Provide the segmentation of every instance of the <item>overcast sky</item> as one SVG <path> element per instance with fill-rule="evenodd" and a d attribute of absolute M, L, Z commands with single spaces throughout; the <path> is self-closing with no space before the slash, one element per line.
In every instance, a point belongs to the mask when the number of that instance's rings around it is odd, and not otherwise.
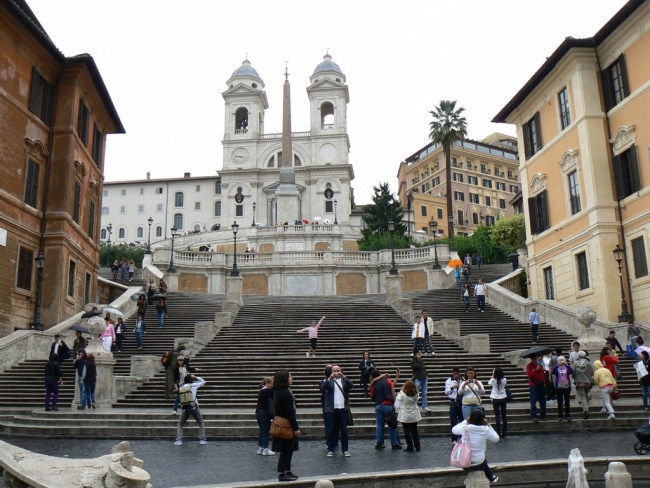
<path fill-rule="evenodd" d="M 288 59 L 292 94 L 292 131 L 309 130 L 309 106 L 306 91 L 310 76 L 327 49 L 346 76 L 349 88 L 348 131 L 351 143 L 350 159 L 357 177 L 352 181 L 357 204 L 369 203 L 373 186 L 386 181 L 395 192 L 398 163 L 428 143 L 430 111 L 442 98 L 455 100 L 466 109 L 469 138 L 480 139 L 495 131 L 514 135 L 514 126 L 492 124 L 490 120 L 510 100 L 566 36 L 590 37 L 626 2 L 622 0 L 405 0 L 398 1 L 334 0 L 318 2 L 304 0 L 190 1 L 144 0 L 26 0 L 60 51 L 69 56 L 87 52 L 94 57 L 127 133 L 108 137 L 105 162 L 106 181 L 144 178 L 149 170 L 152 178 L 213 175 L 222 168 L 224 105 L 221 93 L 227 89 L 226 81 L 247 55 L 265 83 L 270 106 L 265 117 L 266 133 L 281 132 L 281 105 L 284 62 Z"/>

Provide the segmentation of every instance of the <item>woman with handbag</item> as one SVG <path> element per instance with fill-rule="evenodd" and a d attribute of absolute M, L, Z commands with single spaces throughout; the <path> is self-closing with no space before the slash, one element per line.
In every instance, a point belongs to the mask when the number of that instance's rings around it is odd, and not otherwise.
<path fill-rule="evenodd" d="M 608 413 L 608 419 L 612 420 L 615 419 L 614 413 L 615 412 L 611 404 L 611 400 L 610 396 L 616 388 L 616 381 L 610 371 L 605 367 L 603 365 L 601 361 L 598 360 L 594 362 L 595 373 L 594 371 L 594 385 L 601 388 L 603 399 L 603 407 Z"/>
<path fill-rule="evenodd" d="M 469 418 L 451 428 L 454 435 L 463 436 L 469 435 L 469 444 L 471 451 L 471 463 L 469 467 L 463 468 L 468 471 L 483 471 L 490 482 L 495 484 L 499 478 L 493 473 L 488 464 L 485 456 L 487 441 L 495 442 L 499 442 L 499 436 L 491 426 L 481 410 L 473 410 Z"/>
<path fill-rule="evenodd" d="M 407 380 L 403 386 L 402 390 L 398 394 L 394 405 L 396 410 L 399 410 L 397 420 L 402 423 L 407 445 L 405 452 L 409 452 L 420 451 L 420 443 L 418 429 L 418 423 L 421 419 L 421 415 L 418 406 L 419 395 L 415 383 L 411 380 Z"/>
<path fill-rule="evenodd" d="M 274 417 L 271 434 L 274 435 L 273 440 L 272 447 L 274 452 L 279 452 L 277 469 L 279 474 L 278 481 L 295 481 L 299 477 L 291 472 L 291 464 L 293 452 L 299 449 L 298 439 L 301 433 L 297 422 L 296 415 L 295 399 L 291 391 L 292 377 L 288 371 L 277 371 L 274 380 Z M 273 430 L 277 425 L 289 423 L 292 436 L 292 438 L 282 438 L 273 434 Z"/>
<path fill-rule="evenodd" d="M 275 452 L 269 448 L 269 433 L 273 416 L 273 378 L 265 377 L 262 381 L 260 390 L 258 394 L 258 399 L 256 409 L 256 418 L 259 427 L 258 446 L 257 454 L 267 456 L 275 455 Z"/>
<path fill-rule="evenodd" d="M 506 414 L 507 406 L 507 395 L 506 384 L 507 382 L 502 368 L 498 367 L 494 369 L 491 379 L 487 382 L 492 388 L 490 395 L 495 415 L 496 427 L 497 432 L 501 438 L 505 438 L 507 430 L 507 418 Z M 501 421 L 503 421 L 503 428 L 501 431 Z"/>
<path fill-rule="evenodd" d="M 462 412 L 465 419 L 469 418 L 471 412 L 475 409 L 483 410 L 482 403 L 480 396 L 486 392 L 482 383 L 476 379 L 476 374 L 474 368 L 470 367 L 466 371 L 466 380 L 459 385 L 458 394 L 463 395 L 462 406 Z"/>
<path fill-rule="evenodd" d="M 563 356 L 558 356 L 558 363 L 553 369 L 551 374 L 556 392 L 556 394 L 558 405 L 558 420 L 561 421 L 566 417 L 566 421 L 571 421 L 570 412 L 570 407 L 571 377 L 575 375 L 575 372 L 573 368 L 567 364 L 566 358 Z M 563 405 L 564 407 L 564 414 L 563 411 Z"/>

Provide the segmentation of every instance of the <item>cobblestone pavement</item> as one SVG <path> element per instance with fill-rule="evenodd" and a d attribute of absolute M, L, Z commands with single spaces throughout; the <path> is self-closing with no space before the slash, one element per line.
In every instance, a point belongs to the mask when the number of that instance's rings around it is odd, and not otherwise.
<path fill-rule="evenodd" d="M 186 437 L 184 446 L 174 446 L 172 441 L 153 441 L 139 440 L 131 441 L 131 447 L 137 457 L 144 460 L 144 467 L 150 475 L 154 488 L 249 481 L 276 481 L 277 456 L 267 457 L 256 455 L 256 441 L 212 441 L 201 447 L 196 440 Z M 422 452 L 410 453 L 389 450 L 376 451 L 372 439 L 353 439 L 349 446 L 352 457 L 345 459 L 339 451 L 333 458 L 327 458 L 324 441 L 301 441 L 299 452 L 294 453 L 292 469 L 300 475 L 309 476 L 376 471 L 429 468 L 449 466 L 450 440 L 445 438 L 422 438 Z M 514 436 L 488 446 L 487 456 L 489 463 L 567 458 L 571 449 L 577 446 L 584 457 L 612 455 L 635 456 L 633 448 L 636 439 L 632 432 L 615 431 L 595 433 L 550 434 L 539 436 Z M 39 453 L 74 458 L 95 457 L 110 453 L 111 449 L 119 441 L 75 439 L 63 442 L 59 439 L 2 438 L 7 442 Z"/>

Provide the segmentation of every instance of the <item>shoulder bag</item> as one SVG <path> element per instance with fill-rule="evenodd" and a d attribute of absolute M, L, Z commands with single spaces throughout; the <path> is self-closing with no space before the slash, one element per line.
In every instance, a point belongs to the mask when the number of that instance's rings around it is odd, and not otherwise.
<path fill-rule="evenodd" d="M 344 391 L 338 383 L 338 382 L 334 381 L 335 384 L 344 396 L 345 406 L 347 413 L 347 425 L 350 426 L 354 426 L 354 421 L 352 413 L 349 404 L 348 400 L 345 395 Z"/>
<path fill-rule="evenodd" d="M 482 401 L 481 397 L 477 394 L 476 393 L 472 387 L 471 384 L 468 385 L 474 396 L 476 396 L 480 403 L 473 405 L 475 407 L 472 409 L 480 409 L 483 413 L 485 416 L 485 410 L 483 406 L 482 405 Z"/>
<path fill-rule="evenodd" d="M 293 428 L 289 419 L 285 418 L 275 415 L 270 429 L 270 434 L 275 438 L 283 439 L 288 440 L 293 440 L 294 436 Z M 275 407 L 275 396 L 274 399 L 274 411 L 277 411 Z"/>
<path fill-rule="evenodd" d="M 471 449 L 469 441 L 469 433 L 466 429 L 460 441 L 454 445 L 451 455 L 450 462 L 452 466 L 459 468 L 467 468 L 471 466 Z"/>

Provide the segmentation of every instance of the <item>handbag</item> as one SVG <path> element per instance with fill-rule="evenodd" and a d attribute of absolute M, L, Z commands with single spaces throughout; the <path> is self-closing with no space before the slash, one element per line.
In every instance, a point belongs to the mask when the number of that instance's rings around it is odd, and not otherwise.
<path fill-rule="evenodd" d="M 391 428 L 397 428 L 397 416 L 394 410 L 390 415 L 385 417 L 386 424 Z"/>
<path fill-rule="evenodd" d="M 506 400 L 508 401 L 512 401 L 514 400 L 514 396 L 509 388 L 506 388 L 505 390 L 506 396 Z"/>
<path fill-rule="evenodd" d="M 611 393 L 611 397 L 613 400 L 617 400 L 621 398 L 622 397 L 622 393 L 617 389 L 615 388 Z"/>
<path fill-rule="evenodd" d="M 347 399 L 345 399 L 345 394 L 343 390 L 339 384 L 335 381 L 334 382 L 335 384 L 339 389 L 343 395 L 345 400 L 345 408 L 347 412 L 347 425 L 350 426 L 354 426 L 354 421 L 352 413 Z"/>
<path fill-rule="evenodd" d="M 270 430 L 270 434 L 275 438 L 290 440 L 294 440 L 294 433 L 293 428 L 290 421 L 288 419 L 275 415 Z M 274 412 L 275 410 L 275 396 L 274 398 Z"/>
<path fill-rule="evenodd" d="M 450 462 L 451 465 L 458 468 L 467 468 L 471 466 L 471 448 L 469 442 L 469 433 L 466 429 L 460 441 L 454 445 L 451 455 Z"/>

